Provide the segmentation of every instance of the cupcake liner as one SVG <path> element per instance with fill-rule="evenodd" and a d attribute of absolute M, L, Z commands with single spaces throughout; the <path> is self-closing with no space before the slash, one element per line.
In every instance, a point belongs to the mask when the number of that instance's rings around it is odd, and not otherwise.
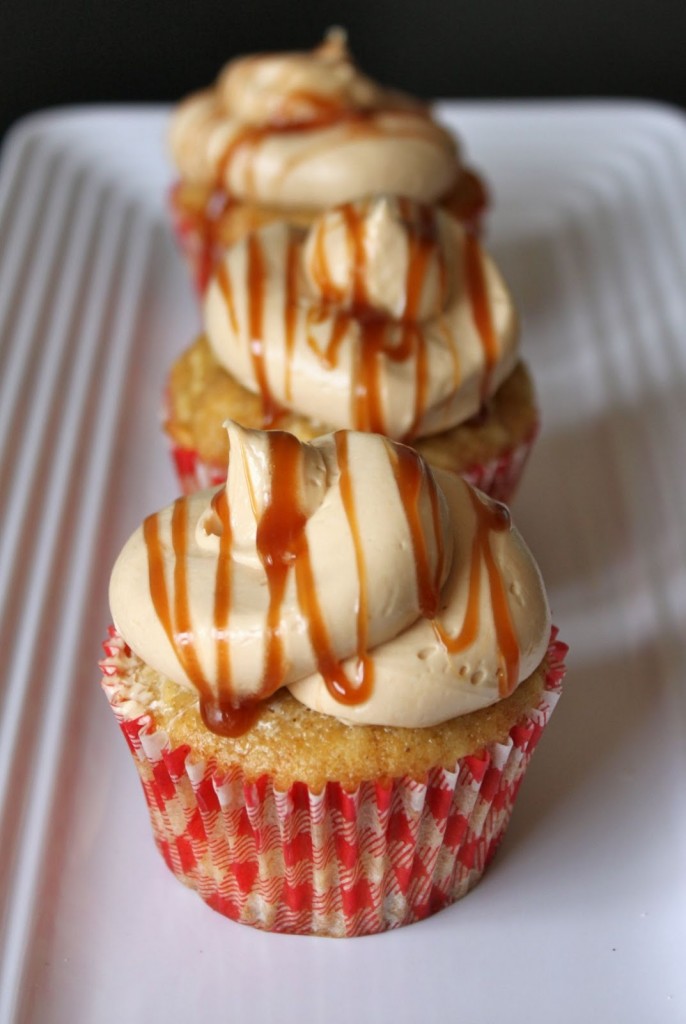
<path fill-rule="evenodd" d="M 546 683 L 537 706 L 525 714 L 510 731 L 507 739 L 461 759 L 450 770 L 435 767 L 422 781 L 406 777 L 380 781 L 370 780 L 351 791 L 332 781 L 318 792 L 299 781 L 281 791 L 267 775 L 250 782 L 237 767 L 222 775 L 213 764 L 196 759 L 188 746 L 172 747 L 167 736 L 126 692 L 124 682 L 131 653 L 121 638 L 111 628 L 102 663 L 102 684 L 136 763 L 147 802 L 156 843 L 171 871 L 219 912 L 236 921 L 270 931 L 340 936 L 372 934 L 423 919 L 465 895 L 479 880 L 503 837 L 525 769 L 560 694 L 566 649 L 553 630 L 547 656 Z"/>
<path fill-rule="evenodd" d="M 493 499 L 507 503 L 511 501 L 515 493 L 538 432 L 538 426 L 526 438 L 483 463 L 475 463 L 459 472 L 463 478 Z M 207 463 L 196 450 L 181 446 L 172 441 L 170 445 L 171 455 L 182 492 L 188 494 L 223 483 L 226 478 L 226 466 Z"/>
<path fill-rule="evenodd" d="M 459 473 L 469 483 L 495 500 L 509 504 L 514 497 L 526 464 L 539 432 L 539 424 L 519 443 L 483 463 L 475 463 Z"/>
<path fill-rule="evenodd" d="M 202 296 L 206 288 L 213 268 L 218 259 L 221 249 L 217 240 L 217 225 L 205 207 L 194 209 L 181 201 L 181 183 L 176 183 L 170 191 L 168 203 L 172 224 L 179 248 L 187 264 L 198 295 Z"/>

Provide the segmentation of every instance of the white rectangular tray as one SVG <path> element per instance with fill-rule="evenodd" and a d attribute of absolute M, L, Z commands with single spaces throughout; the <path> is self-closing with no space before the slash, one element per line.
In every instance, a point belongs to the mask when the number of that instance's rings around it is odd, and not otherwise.
<path fill-rule="evenodd" d="M 43 114 L 22 123 L 6 142 L 0 174 L 0 485 L 0 1021 L 93 1022 L 214 1020 L 306 1022 L 457 1020 L 464 1022 L 682 1021 L 686 1019 L 686 706 L 684 681 L 686 617 L 686 125 L 675 112 L 643 104 L 445 104 L 441 109 L 491 183 L 495 197 L 488 238 L 513 286 L 522 311 L 524 352 L 538 380 L 544 427 L 515 506 L 515 517 L 541 563 L 562 637 L 571 645 L 567 689 L 529 770 L 506 842 L 482 883 L 467 899 L 423 923 L 375 938 L 334 941 L 264 934 L 223 919 L 175 881 L 154 849 L 139 783 L 98 684 L 97 660 L 108 619 L 108 570 L 121 543 L 143 516 L 173 498 L 175 486 L 158 420 L 167 367 L 199 327 L 198 309 L 168 228 L 164 206 L 171 173 L 164 154 L 165 108 L 89 108 Z"/>

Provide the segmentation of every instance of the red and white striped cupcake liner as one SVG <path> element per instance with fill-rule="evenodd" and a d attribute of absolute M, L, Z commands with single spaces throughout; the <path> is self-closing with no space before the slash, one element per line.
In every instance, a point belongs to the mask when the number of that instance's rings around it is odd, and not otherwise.
<path fill-rule="evenodd" d="M 267 775 L 249 782 L 237 766 L 226 774 L 196 757 L 188 746 L 172 747 L 168 737 L 136 703 L 127 685 L 127 674 L 134 656 L 113 629 L 104 645 L 102 684 L 136 763 L 147 801 L 156 842 L 170 870 L 217 911 L 238 922 L 277 932 L 349 936 L 376 933 L 423 919 L 465 895 L 481 877 L 504 835 L 526 767 L 560 694 L 566 649 L 553 630 L 547 656 L 545 686 L 537 706 L 522 716 L 503 743 L 496 743 L 458 761 L 451 769 L 435 768 L 423 779 L 368 780 L 352 791 L 333 781 L 317 792 L 299 781 L 282 791 Z"/>

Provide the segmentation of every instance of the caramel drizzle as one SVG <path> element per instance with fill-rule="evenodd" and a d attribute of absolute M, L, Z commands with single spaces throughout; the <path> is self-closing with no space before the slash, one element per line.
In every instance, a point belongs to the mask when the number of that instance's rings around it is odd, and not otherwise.
<path fill-rule="evenodd" d="M 148 553 L 149 586 L 154 609 L 182 668 L 198 691 L 201 715 L 207 727 L 213 731 L 228 736 L 236 736 L 246 731 L 257 717 L 259 706 L 255 700 L 239 702 L 232 697 L 229 645 L 227 631 L 231 602 L 230 556 L 231 534 L 228 507 L 222 490 L 213 498 L 212 507 L 219 522 L 220 536 L 220 554 L 215 585 L 214 632 L 216 644 L 217 696 L 216 698 L 201 666 L 195 646 L 192 622 L 190 614 L 187 569 L 187 499 L 181 498 L 174 503 L 171 520 L 171 536 L 173 557 L 173 599 L 171 599 L 166 581 L 158 515 L 151 515 L 143 523 L 143 534 Z"/>
<path fill-rule="evenodd" d="M 438 328 L 443 335 L 446 343 L 446 346 L 450 353 L 453 361 L 453 382 L 454 390 L 458 390 L 462 377 L 459 352 L 453 336 L 445 317 L 440 316 L 438 320 Z"/>
<path fill-rule="evenodd" d="M 226 307 L 232 329 L 236 334 L 238 331 L 238 327 L 232 283 L 228 267 L 224 260 L 218 265 L 217 272 L 217 279 Z"/>
<path fill-rule="evenodd" d="M 286 259 L 286 282 L 284 315 L 285 333 L 285 371 L 284 388 L 286 400 L 290 402 L 292 398 L 292 381 L 291 377 L 292 357 L 295 341 L 295 330 L 298 308 L 297 302 L 298 288 L 298 266 L 299 254 L 298 247 L 294 240 L 289 236 Z"/>
<path fill-rule="evenodd" d="M 337 367 L 342 343 L 355 324 L 359 332 L 352 365 L 351 418 L 356 429 L 387 434 L 383 404 L 381 372 L 384 358 L 394 362 L 415 361 L 416 376 L 413 418 L 403 440 L 415 438 L 426 410 L 429 374 L 427 337 L 417 319 L 431 256 L 440 251 L 432 209 L 399 199 L 402 215 L 410 224 L 405 308 L 399 321 L 394 322 L 371 311 L 366 283 L 366 257 L 364 243 L 364 212 L 349 203 L 340 208 L 345 224 L 351 264 L 354 268 L 350 306 L 346 309 L 334 309 L 344 298 L 342 289 L 332 279 L 326 254 L 324 230 L 319 229 L 313 251 L 312 272 L 325 300 L 321 307 L 309 307 L 306 319 L 307 342 L 328 369 Z M 263 409 L 263 428 L 270 429 L 285 414 L 270 389 L 267 373 L 264 336 L 264 317 L 266 297 L 266 261 L 258 235 L 250 234 L 247 240 L 248 329 L 251 361 Z M 485 367 L 482 385 L 482 398 L 488 395 L 492 371 L 498 356 L 498 340 L 493 326 L 479 247 L 472 234 L 465 235 L 465 270 L 473 319 L 483 346 Z M 292 401 L 292 367 L 298 307 L 298 242 L 289 238 L 286 253 L 286 280 L 284 306 L 284 386 L 286 401 Z M 220 265 L 217 277 L 233 330 L 237 331 L 237 318 L 232 284 L 226 263 Z M 452 355 L 456 385 L 460 378 L 459 354 L 443 320 L 438 321 Z M 327 318 L 331 321 L 331 332 L 324 348 L 312 334 L 312 327 Z M 447 270 L 444 259 L 438 260 L 441 300 L 446 293 Z"/>
<path fill-rule="evenodd" d="M 263 413 L 263 427 L 270 428 L 284 412 L 274 398 L 269 385 L 266 367 L 264 335 L 264 314 L 266 289 L 265 284 L 266 271 L 264 254 L 257 234 L 249 234 L 247 241 L 248 258 L 247 265 L 248 309 L 248 324 L 250 353 L 256 381 L 262 399 Z"/>
<path fill-rule="evenodd" d="M 381 385 L 382 357 L 395 362 L 404 362 L 414 357 L 416 368 L 416 380 L 413 418 L 404 440 L 414 437 L 426 409 L 428 380 L 428 352 L 424 332 L 416 321 L 431 256 L 439 251 L 434 216 L 430 208 L 417 205 L 406 199 L 399 199 L 401 214 L 410 225 L 405 310 L 397 324 L 371 310 L 366 284 L 366 256 L 364 244 L 364 209 L 357 209 L 352 203 L 339 207 L 345 224 L 350 263 L 354 270 L 349 310 L 335 312 L 328 344 L 323 350 L 308 330 L 308 343 L 328 367 L 336 366 L 341 342 L 354 322 L 359 329 L 359 342 L 354 355 L 351 417 L 356 429 L 386 434 Z M 344 297 L 342 291 L 331 278 L 325 248 L 325 233 L 320 227 L 314 246 L 312 273 L 327 303 L 341 302 Z M 327 315 L 327 307 L 322 311 L 313 310 L 308 317 L 308 327 Z M 447 270 L 442 258 L 439 263 L 441 277 L 441 294 L 445 295 Z"/>
<path fill-rule="evenodd" d="M 154 514 L 146 518 L 143 524 L 143 534 L 148 553 L 149 581 L 151 597 L 156 614 L 172 646 L 180 664 L 191 681 L 199 690 L 203 699 L 207 694 L 205 680 L 192 639 L 192 634 L 183 631 L 187 617 L 187 599 L 185 582 L 186 520 L 186 503 L 184 498 L 177 500 L 173 506 L 171 523 L 174 560 L 174 592 L 180 582 L 184 588 L 180 600 L 175 597 L 172 608 L 165 575 L 162 546 L 160 541 L 158 515 Z M 185 568 L 177 574 L 177 562 L 181 556 Z M 181 622 L 176 618 L 181 611 Z"/>
<path fill-rule="evenodd" d="M 357 141 L 369 138 L 422 139 L 435 141 L 447 150 L 447 144 L 443 140 L 428 112 L 412 111 L 389 108 L 363 111 L 347 111 L 340 118 L 332 119 L 328 124 L 320 123 L 316 127 L 333 127 L 337 125 L 344 129 L 337 138 L 330 136 L 313 140 L 311 145 L 283 160 L 282 167 L 282 177 L 302 163 L 323 153 L 333 153 L 336 148 L 344 146 L 353 140 Z M 412 116 L 412 123 L 399 124 L 396 119 L 393 124 L 384 125 L 379 118 L 396 115 L 400 113 L 405 117 Z"/>
<path fill-rule="evenodd" d="M 230 699 L 231 676 L 230 647 L 228 636 L 228 629 L 231 606 L 231 556 L 233 539 L 226 488 L 224 487 L 215 493 L 211 501 L 211 507 L 219 522 L 219 555 L 217 563 L 215 579 L 215 596 L 214 623 L 216 642 L 216 657 L 219 699 L 225 701 Z"/>
<path fill-rule="evenodd" d="M 231 608 L 231 559 L 233 538 L 226 487 L 214 494 L 206 530 L 219 535 L 219 555 L 215 579 L 213 630 L 216 658 L 217 696 L 203 671 L 195 645 L 189 602 L 187 498 L 175 501 L 170 519 L 173 558 L 172 595 L 167 587 L 158 515 L 147 517 L 142 528 L 148 555 L 149 586 L 154 610 L 186 675 L 198 691 L 202 718 L 209 729 L 227 737 L 241 735 L 256 719 L 262 702 L 284 683 L 286 672 L 282 611 L 289 573 L 293 569 L 298 605 L 306 620 L 317 667 L 331 696 L 343 705 L 364 703 L 372 693 L 375 667 L 368 651 L 368 594 L 366 564 L 349 469 L 347 434 L 341 431 L 334 436 L 340 472 L 341 495 L 354 546 L 359 585 L 356 613 L 356 669 L 354 682 L 350 681 L 334 652 L 317 595 L 306 532 L 307 518 L 298 496 L 303 474 L 302 445 L 290 434 L 276 431 L 269 433 L 269 454 L 272 484 L 268 500 L 257 523 L 256 547 L 266 574 L 269 593 L 262 676 L 256 697 L 239 698 L 233 690 L 230 660 L 229 623 Z M 520 655 L 503 581 L 491 549 L 490 534 L 509 529 L 509 514 L 503 505 L 488 504 L 473 491 L 469 492 L 478 523 L 471 551 L 468 602 L 461 630 L 450 637 L 438 618 L 445 553 L 441 541 L 438 491 L 432 475 L 414 449 L 389 447 L 389 455 L 412 540 L 419 604 L 422 615 L 433 622 L 435 633 L 451 654 L 464 650 L 475 641 L 479 626 L 482 564 L 486 569 L 499 653 L 498 679 L 500 696 L 508 696 L 517 685 Z M 429 496 L 434 536 L 438 545 L 433 573 L 421 520 L 420 500 L 425 488 Z"/>
<path fill-rule="evenodd" d="M 249 349 L 254 376 L 262 403 L 262 426 L 268 430 L 283 416 L 284 411 L 272 394 L 267 375 L 264 333 L 264 317 L 266 297 L 266 265 L 264 253 L 259 238 L 256 234 L 250 234 L 247 239 L 247 273 Z M 295 324 L 297 316 L 297 250 L 294 242 L 289 240 L 286 258 L 286 294 L 284 308 L 285 328 L 286 366 L 285 390 L 288 399 L 291 393 L 291 379 L 290 368 L 295 335 Z M 238 334 L 238 321 L 235 304 L 233 284 L 227 262 L 222 260 L 217 269 L 216 277 L 226 308 L 232 330 Z"/>
<path fill-rule="evenodd" d="M 313 259 L 311 265 L 311 272 L 320 291 L 326 301 L 341 302 L 344 298 L 344 292 L 342 288 L 336 285 L 331 275 L 326 250 L 326 232 L 324 228 L 324 223 L 320 221 L 317 227 L 313 249 Z"/>
<path fill-rule="evenodd" d="M 354 320 L 353 315 L 345 311 L 336 311 L 332 320 L 331 333 L 326 347 L 322 349 L 311 332 L 311 327 L 315 324 L 319 323 L 328 318 L 328 310 L 311 306 L 307 314 L 307 340 L 308 344 L 327 368 L 333 368 L 337 365 L 340 346 L 344 340 Z"/>
<path fill-rule="evenodd" d="M 499 352 L 498 338 L 494 327 L 487 289 L 480 246 L 474 234 L 467 230 L 465 237 L 465 274 L 473 319 L 480 338 L 484 355 L 484 371 L 481 388 L 482 401 L 488 397 L 493 369 L 496 365 Z"/>
<path fill-rule="evenodd" d="M 281 432 L 273 432 L 270 438 L 271 487 L 269 499 L 257 524 L 256 547 L 266 573 L 269 592 L 269 603 L 266 628 L 266 654 L 261 690 L 267 696 L 280 686 L 284 676 L 284 646 L 280 628 L 281 612 L 289 570 L 301 557 L 309 557 L 304 530 L 308 519 L 300 507 L 298 496 L 299 475 L 301 467 L 301 450 L 299 442 L 291 435 Z"/>
<path fill-rule="evenodd" d="M 444 564 L 444 549 L 441 541 L 440 518 L 437 488 L 433 474 L 429 473 L 425 462 L 414 449 L 405 446 L 394 448 L 389 448 L 389 453 L 398 491 L 410 532 L 414 557 L 419 607 L 423 617 L 433 620 L 439 611 L 441 583 Z M 433 575 L 430 568 L 430 556 L 427 548 L 425 532 L 422 527 L 420 504 L 421 495 L 425 486 L 428 492 L 431 508 L 433 531 L 438 547 Z"/>
<path fill-rule="evenodd" d="M 257 529 L 257 549 L 267 574 L 270 597 L 267 624 L 267 654 L 261 694 L 266 697 L 283 683 L 284 672 L 283 642 L 279 627 L 288 571 L 293 566 L 298 603 L 305 618 L 318 669 L 331 695 L 339 702 L 350 705 L 365 701 L 371 691 L 371 677 L 363 672 L 359 686 L 354 686 L 347 678 L 340 662 L 332 650 L 327 628 L 319 604 L 305 529 L 307 517 L 300 507 L 298 491 L 302 475 L 302 447 L 296 438 L 285 432 L 274 431 L 270 435 L 271 488 L 269 501 L 264 510 Z"/>
<path fill-rule="evenodd" d="M 340 484 L 341 495 L 353 542 L 359 587 L 356 609 L 357 635 L 357 669 L 356 676 L 359 693 L 364 695 L 361 699 L 365 699 L 371 694 L 374 678 L 374 664 L 368 653 L 368 592 L 366 563 L 363 550 L 361 534 L 352 489 L 348 457 L 348 433 L 338 431 L 334 436 L 340 474 Z"/>
<path fill-rule="evenodd" d="M 467 606 L 462 626 L 456 636 L 450 636 L 438 619 L 433 621 L 435 632 L 448 651 L 452 654 L 465 650 L 474 643 L 479 630 L 482 567 L 486 569 L 499 656 L 498 680 L 500 697 L 507 697 L 516 688 L 518 681 L 520 653 L 502 577 L 491 548 L 490 535 L 494 532 L 504 532 L 510 528 L 510 515 L 506 507 L 498 503 L 487 503 L 471 488 L 469 493 L 477 521 L 477 527 L 472 545 Z"/>
<path fill-rule="evenodd" d="M 361 110 L 346 109 L 338 103 L 305 91 L 297 91 L 293 95 L 291 104 L 286 98 L 279 113 L 265 124 L 244 126 L 231 138 L 218 159 L 216 170 L 216 188 L 229 190 L 228 181 L 232 165 L 239 151 L 246 151 L 245 193 L 255 196 L 255 177 L 254 160 L 256 152 L 262 142 L 272 136 L 313 134 L 323 129 L 339 126 L 345 129 L 340 139 L 316 139 L 313 145 L 283 161 L 281 177 L 285 177 L 298 164 L 338 145 L 342 145 L 354 138 L 381 136 L 425 138 L 428 134 L 436 135 L 436 129 L 427 110 L 400 111 L 412 117 L 415 123 L 401 127 L 400 125 L 384 126 L 378 119 L 385 115 L 398 114 L 398 110 L 384 108 Z M 297 103 L 310 105 L 317 113 L 314 117 L 289 120 L 289 113 Z"/>

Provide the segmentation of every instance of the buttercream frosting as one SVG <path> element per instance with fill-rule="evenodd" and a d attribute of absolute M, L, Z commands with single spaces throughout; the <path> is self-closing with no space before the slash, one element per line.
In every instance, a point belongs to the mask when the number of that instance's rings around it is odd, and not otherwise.
<path fill-rule="evenodd" d="M 378 435 L 342 431 L 305 444 L 280 431 L 250 431 L 229 422 L 230 455 L 226 486 L 183 498 L 146 520 L 124 546 L 111 575 L 110 602 L 115 625 L 135 653 L 160 673 L 198 693 L 206 722 L 218 731 L 229 730 L 234 710 L 251 706 L 283 685 L 308 707 L 352 722 L 393 726 L 428 726 L 488 705 L 511 692 L 542 660 L 550 633 L 549 611 L 538 568 L 505 511 L 451 473 L 430 469 L 415 451 Z"/>
<path fill-rule="evenodd" d="M 335 29 L 316 50 L 305 53 L 265 54 L 235 59 L 224 68 L 213 87 L 194 94 L 181 103 L 173 115 L 170 134 L 171 153 L 185 181 L 220 187 L 236 199 L 280 206 L 313 209 L 345 202 L 383 189 L 434 203 L 455 185 L 461 166 L 455 141 L 417 100 L 378 85 L 355 68 L 346 45 L 344 33 Z"/>
<path fill-rule="evenodd" d="M 206 334 L 217 361 L 247 389 L 262 395 L 266 409 L 289 408 L 331 428 L 373 430 L 401 440 L 427 436 L 455 426 L 473 416 L 513 370 L 517 360 L 518 323 L 511 297 L 499 271 L 471 233 L 446 211 L 399 197 L 380 195 L 329 209 L 318 216 L 307 233 L 284 222 L 273 222 L 227 249 L 208 287 L 204 307 Z"/>

